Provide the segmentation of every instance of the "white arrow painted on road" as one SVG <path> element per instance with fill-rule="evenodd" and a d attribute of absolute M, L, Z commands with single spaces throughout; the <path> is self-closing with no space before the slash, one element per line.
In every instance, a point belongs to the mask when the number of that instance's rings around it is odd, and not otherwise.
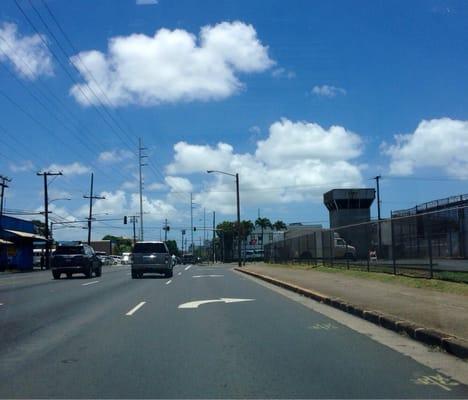
<path fill-rule="evenodd" d="M 210 275 L 195 275 L 191 277 L 196 278 L 201 278 L 208 277 L 213 278 L 222 277 L 225 275 L 219 275 L 214 274 Z"/>
<path fill-rule="evenodd" d="M 199 307 L 200 305 L 212 303 L 226 303 L 247 302 L 256 300 L 254 299 L 248 299 L 228 298 L 219 298 L 221 299 L 203 300 L 195 301 L 184 303 L 178 306 L 179 309 L 195 309 Z"/>

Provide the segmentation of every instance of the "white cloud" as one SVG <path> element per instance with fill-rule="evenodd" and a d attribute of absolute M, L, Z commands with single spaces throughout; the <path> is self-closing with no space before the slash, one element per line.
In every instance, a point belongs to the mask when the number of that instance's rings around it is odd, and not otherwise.
<path fill-rule="evenodd" d="M 255 134 L 260 134 L 261 132 L 261 128 L 257 126 L 252 126 L 249 128 L 249 132 Z"/>
<path fill-rule="evenodd" d="M 170 188 L 172 192 L 190 192 L 194 189 L 191 183 L 187 178 L 172 176 L 167 176 L 166 175 L 165 180 L 167 184 Z"/>
<path fill-rule="evenodd" d="M 138 183 L 135 179 L 134 181 L 126 181 L 121 185 L 121 189 L 127 190 L 131 190 L 139 188 L 138 187 Z"/>
<path fill-rule="evenodd" d="M 143 218 L 153 220 L 161 220 L 165 218 L 172 218 L 176 217 L 178 213 L 174 206 L 160 199 L 152 199 L 146 196 L 143 196 L 143 205 L 145 213 L 149 213 Z M 139 195 L 135 193 L 131 195 L 130 204 L 130 209 L 138 209 L 139 205 Z"/>
<path fill-rule="evenodd" d="M 455 120 L 448 118 L 440 118 L 442 119 L 425 120 L 421 121 L 414 132 L 410 134 L 405 134 L 395 135 L 395 143 L 391 145 L 384 143 L 382 145 L 382 151 L 391 157 L 390 168 L 390 173 L 396 175 L 411 175 L 417 168 L 438 168 L 443 170 L 447 175 L 463 179 L 468 179 L 468 121 Z"/>
<path fill-rule="evenodd" d="M 283 118 L 282 120 L 271 125 L 269 137 L 265 140 L 257 142 L 257 146 L 256 157 L 267 164 L 274 165 L 281 165 L 288 161 L 308 159 L 319 159 L 322 161 L 332 161 L 347 160 L 355 158 L 361 154 L 361 150 L 362 142 L 360 136 L 351 132 L 340 126 L 332 126 L 327 130 L 315 123 L 301 122 L 293 122 Z"/>
<path fill-rule="evenodd" d="M 20 76 L 27 79 L 33 80 L 42 75 L 49 76 L 53 75 L 53 69 L 51 55 L 46 46 L 42 43 L 41 38 L 38 34 L 28 36 L 19 34 L 17 25 L 13 23 L 7 23 L 5 22 L 0 25 L 0 62 L 9 62 Z"/>
<path fill-rule="evenodd" d="M 180 142 L 174 146 L 174 161 L 167 168 L 168 172 L 181 174 L 204 173 L 208 169 L 213 169 L 239 173 L 242 200 L 242 204 L 273 204 L 306 201 L 321 201 L 322 193 L 332 188 L 362 185 L 361 166 L 350 161 L 359 157 L 362 151 L 362 141 L 358 135 L 338 126 L 331 127 L 327 130 L 317 124 L 305 122 L 294 122 L 283 119 L 270 126 L 268 139 L 257 142 L 255 153 L 237 154 L 229 144 L 221 143 L 214 147 L 203 145 L 196 145 Z M 205 190 L 195 196 L 195 201 L 203 206 L 228 214 L 235 212 L 235 187 L 233 177 L 214 173 Z"/>
<path fill-rule="evenodd" d="M 127 150 L 123 150 L 119 149 L 121 150 L 112 150 L 101 152 L 99 155 L 98 160 L 103 163 L 116 163 L 133 157 L 133 153 L 131 151 Z"/>
<path fill-rule="evenodd" d="M 282 67 L 278 68 L 277 68 L 272 71 L 271 74 L 274 78 L 281 78 L 292 79 L 296 77 L 296 75 L 294 71 L 289 70 L 289 71 Z"/>
<path fill-rule="evenodd" d="M 220 143 L 214 148 L 207 145 L 192 145 L 185 142 L 179 142 L 174 146 L 175 154 L 173 163 L 168 165 L 166 169 L 167 173 L 171 174 L 200 172 L 212 169 L 224 169 L 229 167 L 229 159 L 231 159 L 233 155 L 233 148 L 231 145 L 224 143 Z"/>
<path fill-rule="evenodd" d="M 338 95 L 346 95 L 346 90 L 342 88 L 329 85 L 324 85 L 320 86 L 314 86 L 312 90 L 312 93 L 318 96 L 332 98 L 337 96 Z"/>
<path fill-rule="evenodd" d="M 145 186 L 145 190 L 148 191 L 156 191 L 166 189 L 166 185 L 165 185 L 161 183 L 156 182 L 146 185 Z"/>
<path fill-rule="evenodd" d="M 157 5 L 159 1 L 157 0 L 136 0 L 136 5 Z"/>
<path fill-rule="evenodd" d="M 26 160 L 21 162 L 14 164 L 16 163 L 11 163 L 10 162 L 9 167 L 11 171 L 16 173 L 21 172 L 27 172 L 31 171 L 35 169 L 34 163 L 30 160 Z"/>
<path fill-rule="evenodd" d="M 95 78 L 114 107 L 129 104 L 152 105 L 169 102 L 223 99 L 239 91 L 244 86 L 236 74 L 262 72 L 275 64 L 268 56 L 268 48 L 261 43 L 253 26 L 239 21 L 234 22 L 223 22 L 213 26 L 209 25 L 202 27 L 198 38 L 185 30 L 177 30 L 159 29 L 153 37 L 142 34 L 115 37 L 110 40 L 107 54 L 94 50 L 84 52 L 70 58 L 95 93 L 102 92 L 96 85 Z M 84 83 L 71 87 L 71 93 L 77 101 L 84 105 L 98 102 Z M 87 94 L 86 98 L 79 89 Z"/>
<path fill-rule="evenodd" d="M 71 176 L 74 175 L 80 175 L 84 174 L 89 173 L 91 172 L 91 168 L 82 164 L 79 162 L 73 162 L 75 163 L 67 164 L 52 164 L 48 167 L 43 170 L 47 171 L 56 172 L 61 172 L 65 175 Z"/>

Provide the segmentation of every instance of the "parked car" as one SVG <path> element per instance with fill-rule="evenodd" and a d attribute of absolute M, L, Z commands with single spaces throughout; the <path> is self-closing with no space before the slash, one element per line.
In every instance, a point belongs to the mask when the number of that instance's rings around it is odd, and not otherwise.
<path fill-rule="evenodd" d="M 182 263 L 185 264 L 191 264 L 195 263 L 195 259 L 193 255 L 191 254 L 184 254 L 182 258 Z"/>
<path fill-rule="evenodd" d="M 163 274 L 167 277 L 173 277 L 173 265 L 170 253 L 165 243 L 161 241 L 142 241 L 134 244 L 131 261 L 131 273 L 132 279 L 142 278 L 144 273 L 156 273 Z"/>
<path fill-rule="evenodd" d="M 102 274 L 102 263 L 95 253 L 92 247 L 86 244 L 78 243 L 67 243 L 65 244 L 58 244 L 52 258 L 51 267 L 54 280 L 55 279 L 60 279 L 61 274 L 65 273 L 68 279 L 75 273 L 83 273 L 87 278 L 91 278 L 93 272 L 97 278 Z"/>
<path fill-rule="evenodd" d="M 122 259 L 121 263 L 125 265 L 130 264 L 131 253 L 127 252 L 123 252 L 125 253 L 122 253 Z"/>

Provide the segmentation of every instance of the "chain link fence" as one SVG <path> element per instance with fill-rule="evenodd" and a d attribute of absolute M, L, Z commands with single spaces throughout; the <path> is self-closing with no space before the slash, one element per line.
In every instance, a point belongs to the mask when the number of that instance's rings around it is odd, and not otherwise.
<path fill-rule="evenodd" d="M 468 283 L 468 242 L 466 235 L 468 228 L 468 205 L 427 212 L 423 210 L 407 210 L 403 213 L 393 212 L 392 218 L 329 229 L 318 229 L 314 232 L 290 238 L 286 234 L 284 239 L 265 246 L 265 262 L 288 263 L 292 262 L 374 272 L 381 272 L 425 278 L 433 278 Z"/>

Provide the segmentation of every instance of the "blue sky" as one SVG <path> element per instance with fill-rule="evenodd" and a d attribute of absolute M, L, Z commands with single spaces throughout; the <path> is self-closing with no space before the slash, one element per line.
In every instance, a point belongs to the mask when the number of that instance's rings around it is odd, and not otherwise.
<path fill-rule="evenodd" d="M 48 7 L 74 46 L 70 47 L 41 0 L 16 0 L 41 34 L 46 47 L 13 0 L 5 0 L 0 11 L 0 138 L 0 173 L 13 178 L 5 200 L 7 209 L 37 210 L 42 207 L 42 180 L 34 174 L 40 170 L 57 168 L 65 172 L 49 186 L 53 196 L 73 199 L 54 202 L 55 219 L 86 216 L 86 204 L 82 196 L 87 193 L 91 170 L 95 173 L 95 190 L 108 198 L 96 204 L 96 212 L 118 218 L 136 212 L 135 185 L 137 137 L 142 137 L 151 165 L 144 168 L 147 238 L 158 238 L 162 221 L 167 217 L 173 227 L 189 226 L 189 194 L 192 190 L 197 205 L 195 223 L 199 226 L 203 208 L 218 211 L 218 219 L 234 219 L 234 183 L 227 177 L 206 175 L 203 171 L 212 166 L 241 172 L 242 217 L 256 219 L 259 207 L 261 214 L 274 220 L 328 223 L 328 216 L 320 195 L 333 187 L 372 186 L 375 174 L 382 174 L 382 212 L 385 217 L 393 210 L 412 206 L 416 203 L 467 192 L 468 166 L 468 56 L 466 49 L 468 6 L 464 1 L 344 1 L 322 2 L 298 1 L 161 1 L 140 6 L 135 0 L 105 1 L 45 1 Z M 95 238 L 107 233 L 130 234 L 130 229 L 116 222 L 96 226 Z M 57 237 L 70 238 L 85 234 L 75 229 L 57 231 Z M 49 33 L 36 13 L 40 14 L 55 37 Z"/>

